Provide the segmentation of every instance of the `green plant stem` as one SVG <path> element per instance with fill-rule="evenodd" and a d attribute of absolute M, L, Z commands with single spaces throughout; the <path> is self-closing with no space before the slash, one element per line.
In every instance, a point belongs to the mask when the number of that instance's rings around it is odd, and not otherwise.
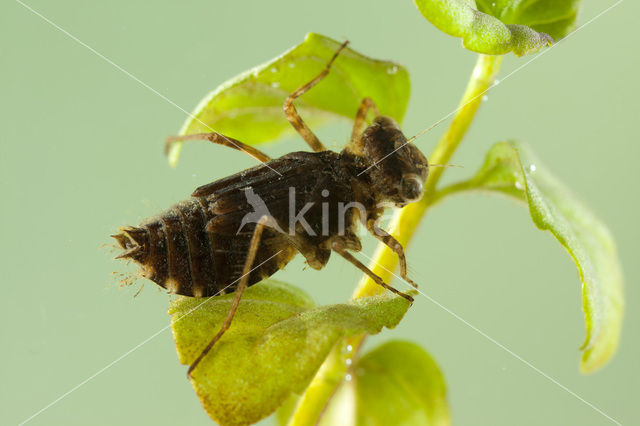
<path fill-rule="evenodd" d="M 335 391 L 344 378 L 344 360 L 342 354 L 338 351 L 333 350 L 324 362 L 316 375 L 306 390 L 296 409 L 288 422 L 288 426 L 301 425 L 315 425 Z"/>
<path fill-rule="evenodd" d="M 459 182 L 455 183 L 442 188 L 435 192 L 429 203 L 430 207 L 437 204 L 444 199 L 461 192 L 467 192 L 478 188 L 477 183 L 472 180 L 466 180 Z"/>
<path fill-rule="evenodd" d="M 502 60 L 502 56 L 479 55 L 477 62 L 455 116 L 449 127 L 440 140 L 429 159 L 430 164 L 447 165 L 465 135 L 482 102 L 483 95 L 490 89 L 494 82 Z M 428 208 L 438 199 L 436 195 L 436 187 L 445 169 L 444 167 L 432 167 L 425 186 L 425 194 L 421 201 L 409 205 L 395 214 L 390 226 L 390 232 L 405 248 L 409 243 Z M 377 249 L 370 265 L 371 269 L 388 283 L 393 277 L 393 272 L 398 264 L 398 258 L 393 252 L 381 243 Z M 384 290 L 368 277 L 364 276 L 354 294 L 354 298 L 368 296 L 380 293 Z"/>
<path fill-rule="evenodd" d="M 428 161 L 432 164 L 447 165 L 467 131 L 481 104 L 484 93 L 492 87 L 502 60 L 502 56 L 479 55 L 465 92 L 451 124 L 438 143 Z M 299 426 L 316 424 L 329 400 L 347 372 L 346 358 L 353 356 L 362 345 L 366 335 L 360 335 L 341 342 L 335 348 L 316 375 L 300 400 L 288 426 Z M 409 205 L 395 214 L 391 223 L 389 232 L 406 248 L 428 208 L 441 197 L 437 196 L 436 187 L 444 171 L 444 167 L 432 167 L 425 186 L 425 194 L 421 201 Z M 383 244 L 379 244 L 369 268 L 386 282 L 390 282 L 398 265 L 398 257 Z M 385 290 L 365 275 L 353 295 L 354 299 L 381 293 Z M 352 348 L 351 352 L 346 348 Z"/>

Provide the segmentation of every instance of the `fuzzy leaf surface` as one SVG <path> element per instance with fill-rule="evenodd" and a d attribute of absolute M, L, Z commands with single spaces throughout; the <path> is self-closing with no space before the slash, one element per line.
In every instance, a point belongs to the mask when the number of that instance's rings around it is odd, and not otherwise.
<path fill-rule="evenodd" d="M 212 419 L 223 425 L 240 425 L 254 423 L 272 413 L 293 393 L 302 393 L 337 341 L 343 338 L 363 333 L 372 334 L 380 332 L 383 327 L 394 327 L 401 319 L 410 305 L 405 299 L 389 294 L 355 300 L 348 303 L 316 307 L 302 291 L 290 285 L 269 280 L 248 288 L 245 292 L 231 327 L 192 373 L 192 384 L 203 406 Z M 171 304 L 172 328 L 180 362 L 186 365 L 191 364 L 219 329 L 231 305 L 232 294 L 205 299 L 180 297 Z"/>
<path fill-rule="evenodd" d="M 517 57 L 535 52 L 563 37 L 574 28 L 580 1 L 576 0 L 446 0 L 415 0 L 416 5 L 424 17 L 440 30 L 450 35 L 461 38 L 464 46 L 471 51 L 491 55 L 502 55 L 512 51 Z"/>
<path fill-rule="evenodd" d="M 527 26 L 539 32 L 543 32 L 550 35 L 555 41 L 564 37 L 575 27 L 581 0 L 476 0 L 478 10 L 500 19 L 504 24 L 518 24 Z"/>

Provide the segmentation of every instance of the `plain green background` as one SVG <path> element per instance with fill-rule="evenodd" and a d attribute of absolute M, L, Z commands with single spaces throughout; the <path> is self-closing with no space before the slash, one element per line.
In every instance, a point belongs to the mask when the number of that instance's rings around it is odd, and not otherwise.
<path fill-rule="evenodd" d="M 0 115 L 1 119 L 0 174 L 2 189 L 0 220 L 0 267 L 2 271 L 0 377 L 0 424 L 17 424 L 97 372 L 101 373 L 32 420 L 32 425 L 141 424 L 210 424 L 177 360 L 170 331 L 155 334 L 168 325 L 167 296 L 149 282 L 134 300 L 139 284 L 121 290 L 110 273 L 125 269 L 109 248 L 99 248 L 120 225 L 135 223 L 186 197 L 197 186 L 253 165 L 252 159 L 225 148 L 195 142 L 186 148 L 177 169 L 170 169 L 162 152 L 163 139 L 180 128 L 185 114 L 19 4 L 8 0 L 0 6 Z M 576 266 L 550 235 L 534 229 L 525 209 L 505 199 L 478 194 L 452 199 L 431 212 L 407 254 L 414 278 L 430 296 L 623 424 L 634 424 L 639 418 L 640 360 L 637 247 L 638 239 L 638 102 L 637 3 L 628 0 L 498 85 L 489 95 L 454 162 L 465 167 L 447 171 L 449 181 L 473 174 L 491 143 L 512 137 L 528 142 L 549 167 L 599 214 L 616 236 L 625 271 L 628 307 L 619 352 L 606 368 L 588 377 L 578 373 L 579 346 L 585 334 Z M 190 111 L 204 94 L 229 78 L 298 44 L 309 30 L 351 41 L 354 49 L 374 57 L 397 60 L 411 72 L 413 92 L 404 127 L 411 136 L 455 109 L 476 57 L 426 22 L 410 1 L 194 1 L 165 3 L 136 1 L 87 2 L 31 0 L 32 7 L 182 107 Z M 423 297 L 418 299 L 400 326 L 368 341 L 369 346 L 388 338 L 405 338 L 421 343 L 439 362 L 447 381 L 455 425 L 606 425 L 612 422 Z M 318 303 L 337 303 L 348 298 L 361 274 L 337 257 L 322 271 L 305 270 L 299 258 L 275 277 L 304 287 Z M 348 137 L 347 125 L 321 132 L 328 145 L 338 150 Z M 272 157 L 306 147 L 299 138 L 264 147 Z M 585 1 L 579 22 L 584 23 L 614 2 Z M 428 154 L 445 126 L 421 138 L 418 145 Z M 508 56 L 500 73 L 503 77 L 529 59 Z M 368 237 L 364 253 L 371 254 L 375 245 Z"/>

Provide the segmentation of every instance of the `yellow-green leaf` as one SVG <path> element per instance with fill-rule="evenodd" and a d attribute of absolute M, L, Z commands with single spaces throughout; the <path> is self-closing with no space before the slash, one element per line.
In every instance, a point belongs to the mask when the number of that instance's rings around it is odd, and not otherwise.
<path fill-rule="evenodd" d="M 603 365 L 616 351 L 621 329 L 624 304 L 622 273 L 613 237 L 607 228 L 590 209 L 574 196 L 568 189 L 549 173 L 524 145 L 513 142 L 502 142 L 494 145 L 489 152 L 483 166 L 475 178 L 470 181 L 468 188 L 495 190 L 518 198 L 528 203 L 531 216 L 537 227 L 542 230 L 549 230 L 568 251 L 577 265 L 582 283 L 583 304 L 586 326 L 586 338 L 582 348 L 581 370 L 586 373 L 594 371 Z"/>
<path fill-rule="evenodd" d="M 578 15 L 578 11 L 581 0 L 476 0 L 478 10 L 496 17 L 506 24 L 516 24 L 525 25 L 537 31 L 547 33 L 556 40 L 561 39 L 574 29 Z"/>
<path fill-rule="evenodd" d="M 390 341 L 364 355 L 358 362 L 355 368 L 356 398 L 357 407 L 356 416 L 358 426 L 396 425 L 411 426 L 443 426 L 451 424 L 446 397 L 446 387 L 442 374 L 434 360 L 418 345 L 405 341 Z"/>
<path fill-rule="evenodd" d="M 390 341 L 368 352 L 349 369 L 349 378 L 341 384 L 321 418 L 319 426 L 343 425 L 348 426 L 380 426 L 387 425 L 410 426 L 445 426 L 451 424 L 446 395 L 446 388 L 442 373 L 433 359 L 418 345 L 405 341 Z M 280 425 L 287 424 L 283 420 L 286 409 L 279 412 Z"/>
<path fill-rule="evenodd" d="M 293 393 L 299 393 L 304 390 L 336 342 L 342 338 L 362 333 L 375 334 L 385 327 L 394 327 L 401 319 L 410 305 L 405 299 L 389 294 L 360 299 L 343 304 L 313 307 L 308 297 L 295 287 L 270 280 L 253 286 L 246 290 L 231 327 L 192 373 L 192 384 L 205 409 L 212 419 L 223 425 L 238 425 L 254 423 L 272 413 Z M 178 298 L 171 304 L 172 326 L 180 363 L 188 365 L 196 358 L 218 330 L 230 307 L 233 294 L 210 298 Z"/>
<path fill-rule="evenodd" d="M 274 140 L 294 130 L 283 113 L 283 104 L 288 95 L 308 82 L 322 71 L 342 43 L 318 34 L 309 33 L 303 42 L 274 59 L 239 75 L 222 84 L 203 99 L 193 112 L 194 118 L 187 119 L 179 134 L 204 133 L 214 131 L 227 135 L 248 144 L 255 144 Z M 372 59 L 347 47 L 339 56 L 327 77 L 296 101 L 297 108 L 303 118 L 312 128 L 330 119 L 343 118 L 353 119 L 363 97 L 370 97 L 375 101 L 381 113 L 402 121 L 408 104 L 410 86 L 408 74 L 404 67 L 394 62 Z M 171 164 L 175 166 L 183 143 L 177 142 L 170 147 L 169 158 Z"/>
<path fill-rule="evenodd" d="M 507 0 L 492 2 L 489 7 L 486 2 L 478 1 L 479 9 L 474 0 L 415 0 L 416 5 L 424 17 L 440 30 L 450 35 L 462 38 L 464 47 L 475 52 L 491 55 L 502 55 L 512 51 L 516 56 L 521 56 L 535 52 L 553 43 L 553 38 L 547 33 L 537 31 L 529 25 L 539 16 L 543 19 L 549 19 L 545 14 L 544 8 L 530 8 L 532 1 L 526 2 L 519 0 Z M 558 13 L 564 13 L 566 8 L 554 7 L 553 10 Z M 558 34 L 564 35 L 558 27 L 551 28 Z M 565 4 L 567 0 L 555 0 L 555 2 Z M 554 22 L 546 20 L 538 23 L 543 24 Z M 547 29 L 552 27 L 543 25 L 540 27 Z M 565 18 L 564 14 L 558 18 Z"/>

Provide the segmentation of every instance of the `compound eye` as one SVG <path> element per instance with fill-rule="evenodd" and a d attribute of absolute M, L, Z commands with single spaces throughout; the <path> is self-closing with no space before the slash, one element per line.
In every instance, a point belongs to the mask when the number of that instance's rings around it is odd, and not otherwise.
<path fill-rule="evenodd" d="M 402 189 L 403 197 L 406 201 L 411 202 L 419 200 L 422 197 L 424 188 L 422 179 L 417 175 L 410 175 L 404 177 L 402 181 Z"/>

